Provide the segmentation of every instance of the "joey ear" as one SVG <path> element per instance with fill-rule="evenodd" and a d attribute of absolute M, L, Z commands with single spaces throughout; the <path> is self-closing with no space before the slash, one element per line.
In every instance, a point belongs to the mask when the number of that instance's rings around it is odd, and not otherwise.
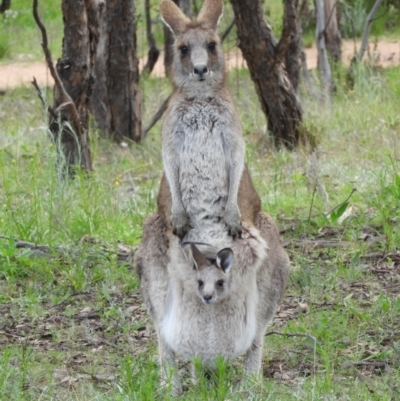
<path fill-rule="evenodd" d="M 223 13 L 223 0 L 205 0 L 205 1 L 200 11 L 197 21 L 205 26 L 210 29 L 216 30 Z"/>
<path fill-rule="evenodd" d="M 175 36 L 180 34 L 185 31 L 187 26 L 191 21 L 173 1 L 169 0 L 163 0 L 160 5 L 161 16 L 163 21 L 172 32 Z"/>
<path fill-rule="evenodd" d="M 218 252 L 216 260 L 217 266 L 221 268 L 224 272 L 224 273 L 228 273 L 231 268 L 233 264 L 233 251 L 229 248 L 225 248 Z"/>
<path fill-rule="evenodd" d="M 197 270 L 201 270 L 205 267 L 209 265 L 210 265 L 210 263 L 206 258 L 200 251 L 192 242 L 190 245 L 192 253 L 193 259 L 195 263 Z"/>

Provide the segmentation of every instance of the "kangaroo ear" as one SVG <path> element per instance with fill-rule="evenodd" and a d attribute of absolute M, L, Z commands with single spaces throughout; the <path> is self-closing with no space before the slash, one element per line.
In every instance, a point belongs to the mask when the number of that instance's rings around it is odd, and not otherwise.
<path fill-rule="evenodd" d="M 160 5 L 161 16 L 163 21 L 166 25 L 172 32 L 175 36 L 181 34 L 186 30 L 187 24 L 191 22 L 190 20 L 174 2 L 170 0 L 163 0 Z"/>
<path fill-rule="evenodd" d="M 224 272 L 224 273 L 228 273 L 231 268 L 233 264 L 233 251 L 229 248 L 225 248 L 218 252 L 216 260 L 217 266 L 221 268 Z"/>
<path fill-rule="evenodd" d="M 201 270 L 206 267 L 210 265 L 210 263 L 206 258 L 194 244 L 192 244 L 194 243 L 190 244 L 191 249 L 194 262 L 197 270 Z"/>
<path fill-rule="evenodd" d="M 223 0 L 205 0 L 198 17 L 196 21 L 206 26 L 206 27 L 210 29 L 216 30 L 223 12 Z"/>

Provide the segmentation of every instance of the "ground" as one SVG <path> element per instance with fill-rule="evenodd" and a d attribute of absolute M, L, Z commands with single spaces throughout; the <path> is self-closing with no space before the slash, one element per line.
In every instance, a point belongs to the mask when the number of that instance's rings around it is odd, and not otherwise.
<path fill-rule="evenodd" d="M 39 85 L 47 87 L 53 84 L 52 78 L 46 66 L 45 62 L 35 61 L 19 61 L 17 62 L 0 63 L 0 90 L 17 87 L 23 85 L 30 85 L 33 77 L 37 79 Z M 366 53 L 365 58 L 372 61 L 376 65 L 387 67 L 396 65 L 400 63 L 400 41 L 394 39 L 392 40 L 380 40 L 375 43 L 371 43 Z M 348 64 L 354 53 L 354 49 L 359 47 L 360 42 L 343 41 L 342 49 L 343 53 L 343 61 Z M 226 54 L 227 65 L 229 69 L 243 66 L 245 63 L 240 53 L 234 52 L 230 52 Z M 308 68 L 312 69 L 316 68 L 317 62 L 317 51 L 314 45 L 306 49 L 307 61 Z M 163 59 L 160 57 L 153 71 L 153 75 L 159 77 L 164 77 L 164 72 Z M 141 69 L 145 64 L 145 58 L 140 59 Z"/>

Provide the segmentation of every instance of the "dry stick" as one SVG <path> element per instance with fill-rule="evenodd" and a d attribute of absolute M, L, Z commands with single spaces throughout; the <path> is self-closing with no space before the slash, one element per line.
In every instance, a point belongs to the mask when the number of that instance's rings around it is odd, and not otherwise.
<path fill-rule="evenodd" d="M 318 343 L 317 339 L 313 336 L 308 334 L 302 333 L 284 333 L 276 331 L 271 331 L 267 333 L 266 332 L 265 336 L 276 335 L 284 336 L 289 337 L 304 337 L 309 339 L 315 343 L 313 344 L 318 344 Z"/>
<path fill-rule="evenodd" d="M 221 44 L 223 43 L 226 38 L 229 34 L 235 24 L 235 17 L 226 29 L 221 36 Z"/>
<path fill-rule="evenodd" d="M 62 96 L 64 105 L 69 105 L 71 111 L 72 117 L 72 121 L 77 134 L 81 136 L 82 133 L 79 116 L 75 105 L 72 99 L 65 89 L 64 85 L 60 78 L 52 60 L 51 53 L 48 47 L 48 42 L 46 29 L 40 19 L 37 9 L 38 4 L 38 0 L 33 0 L 33 12 L 34 18 L 41 32 L 42 36 L 42 46 L 45 56 L 46 62 L 56 85 L 60 91 Z"/>
<path fill-rule="evenodd" d="M 308 224 L 310 224 L 311 216 L 314 200 L 315 195 L 317 190 L 317 182 L 314 187 L 314 189 L 311 201 L 309 212 L 308 220 Z"/>
<path fill-rule="evenodd" d="M 14 242 L 16 248 L 25 248 L 33 250 L 38 250 L 47 252 L 51 249 L 49 246 L 36 244 L 24 241 L 17 240 L 13 238 L 0 235 L 0 239 L 11 240 L 11 238 Z M 58 246 L 53 248 L 62 251 L 66 251 L 66 248 L 60 247 Z"/>
<path fill-rule="evenodd" d="M 38 96 L 40 99 L 44 108 L 47 108 L 47 110 L 49 113 L 53 118 L 57 118 L 57 114 L 56 112 L 51 106 L 47 105 L 46 104 L 43 93 L 42 92 L 37 82 L 35 77 L 33 77 L 33 81 L 31 82 L 32 84 L 36 89 Z"/>
<path fill-rule="evenodd" d="M 163 114 L 166 110 L 168 106 L 168 103 L 171 97 L 171 95 L 169 95 L 164 101 L 156 113 L 155 113 L 147 127 L 144 128 L 142 132 L 142 140 L 145 140 L 147 134 L 150 130 L 162 116 Z"/>
<path fill-rule="evenodd" d="M 13 240 L 16 248 L 24 248 L 32 250 L 36 250 L 48 253 L 50 253 L 52 249 L 62 253 L 67 253 L 72 250 L 61 246 L 51 247 L 47 245 L 43 245 L 31 243 L 30 242 L 22 241 L 9 237 L 0 235 L 0 239 Z M 105 247 L 106 246 L 101 245 L 101 249 L 98 250 L 104 254 L 110 254 L 117 255 L 119 261 L 129 261 L 135 251 L 129 252 L 116 252 L 112 251 Z"/>

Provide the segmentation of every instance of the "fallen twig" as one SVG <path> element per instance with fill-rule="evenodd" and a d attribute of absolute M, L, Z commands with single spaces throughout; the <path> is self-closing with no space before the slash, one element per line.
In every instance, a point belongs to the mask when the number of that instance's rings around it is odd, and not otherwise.
<path fill-rule="evenodd" d="M 318 344 L 318 343 L 317 339 L 313 336 L 305 333 L 284 333 L 276 331 L 270 331 L 265 334 L 265 338 L 267 336 L 273 335 L 277 335 L 289 337 L 304 337 L 309 339 L 315 343 L 313 344 Z"/>
<path fill-rule="evenodd" d="M 64 255 L 69 254 L 75 254 L 79 253 L 82 249 L 72 248 L 68 248 L 61 246 L 57 246 L 51 247 L 47 245 L 42 245 L 24 241 L 19 240 L 9 237 L 0 235 L 0 239 L 13 240 L 16 248 L 24 248 L 29 249 L 35 251 L 40 251 L 47 254 L 51 254 L 55 251 Z M 106 254 L 116 255 L 118 262 L 124 263 L 132 261 L 133 255 L 135 251 L 131 248 L 125 245 L 120 244 L 118 245 L 119 251 L 115 251 L 111 250 L 105 246 L 100 244 L 94 244 L 99 246 L 99 253 Z M 123 247 L 126 249 L 121 249 Z"/>
<path fill-rule="evenodd" d="M 348 368 L 354 366 L 369 366 L 379 368 L 383 368 L 383 370 L 386 370 L 388 366 L 388 362 L 386 361 L 361 361 L 355 362 L 347 361 L 342 364 L 343 369 L 344 368 Z"/>
<path fill-rule="evenodd" d="M 340 246 L 347 246 L 352 244 L 351 242 L 347 242 L 338 240 L 299 240 L 297 241 L 289 241 L 288 243 L 284 243 L 284 247 L 286 247 L 290 245 L 297 248 L 309 247 L 314 248 L 326 248 Z"/>

